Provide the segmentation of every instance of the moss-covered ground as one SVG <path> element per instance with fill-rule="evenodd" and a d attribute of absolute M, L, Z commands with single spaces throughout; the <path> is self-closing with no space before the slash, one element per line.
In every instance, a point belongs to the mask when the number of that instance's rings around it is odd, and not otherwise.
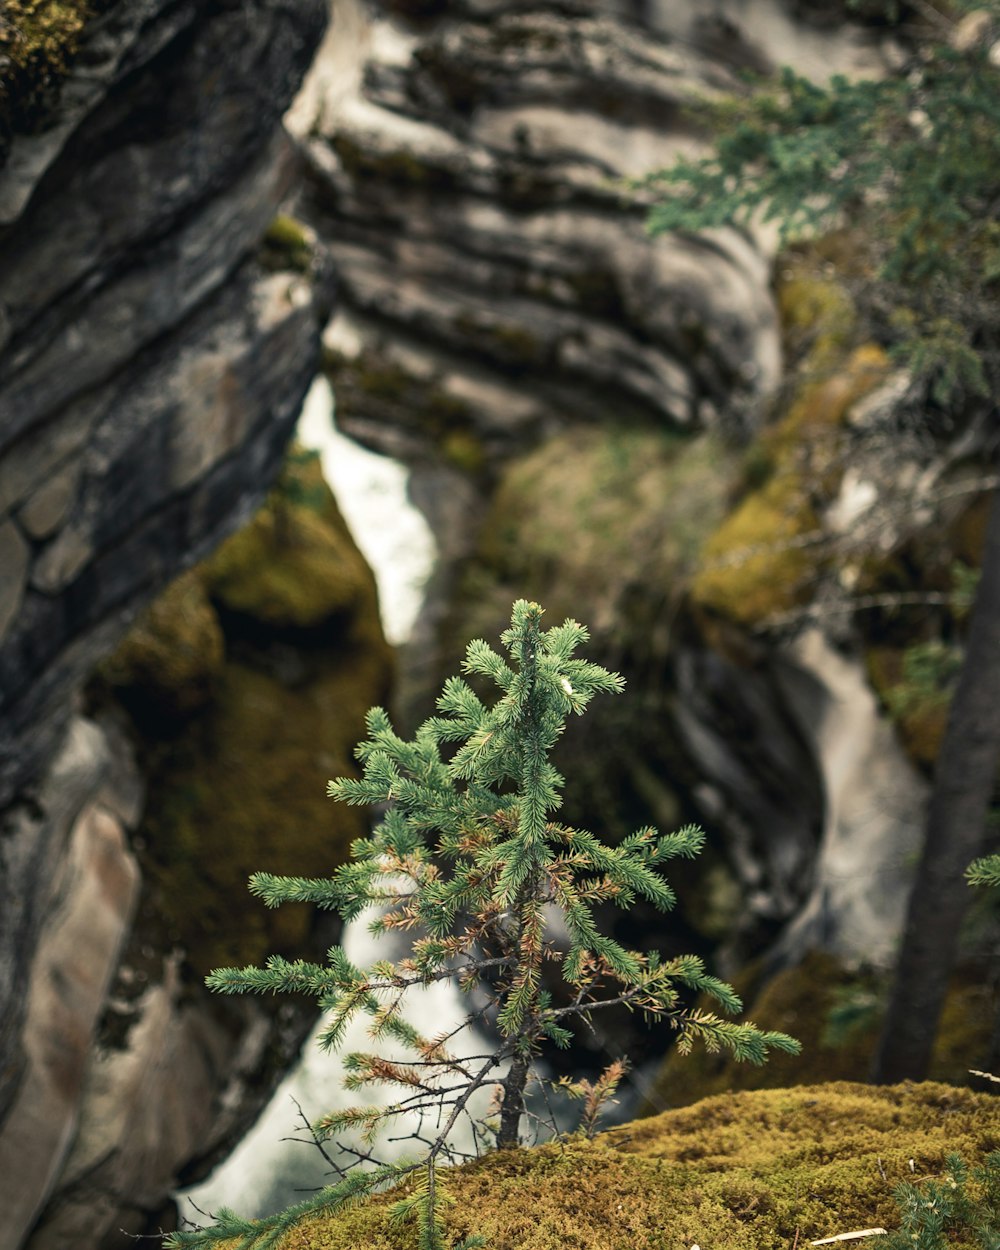
<path fill-rule="evenodd" d="M 873 1087 L 838 1082 L 801 1088 L 721 1094 L 693 1106 L 622 1126 L 588 1142 L 578 1138 L 537 1148 L 494 1153 L 443 1178 L 453 1201 L 446 1215 L 449 1239 L 481 1234 L 490 1250 L 686 1250 L 790 1250 L 816 1239 L 870 1227 L 898 1228 L 899 1215 L 891 1194 L 899 1183 L 939 1175 L 948 1152 L 957 1151 L 973 1164 L 1000 1147 L 1000 1110 L 995 1096 L 934 1084 Z M 388 1226 L 386 1195 L 354 1208 L 302 1222 L 279 1242 L 280 1250 L 416 1250 L 416 1230 Z M 955 1239 L 956 1250 L 970 1243 Z"/>

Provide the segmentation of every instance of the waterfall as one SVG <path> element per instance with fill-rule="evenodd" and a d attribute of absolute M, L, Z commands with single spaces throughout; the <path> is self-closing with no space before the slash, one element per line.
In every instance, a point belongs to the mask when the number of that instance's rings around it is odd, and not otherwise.
<path fill-rule="evenodd" d="M 207 1180 L 179 1195 L 182 1213 L 195 1221 L 200 1217 L 190 1204 L 207 1213 L 226 1205 L 251 1218 L 274 1211 L 302 1198 L 302 1192 L 331 1182 L 327 1164 L 307 1138 L 296 1102 L 310 1121 L 338 1106 L 389 1101 L 392 1093 L 377 1089 L 355 1092 L 343 1092 L 341 1053 L 371 1049 L 364 1017 L 356 1020 L 338 1053 L 323 1053 L 311 1036 L 297 1065 L 286 1077 L 248 1135 Z M 320 453 L 324 472 L 357 543 L 375 573 L 386 636 L 396 645 L 407 640 L 421 605 L 423 588 L 435 558 L 435 544 L 425 520 L 407 499 L 408 469 L 393 460 L 371 453 L 339 434 L 331 421 L 333 398 L 326 380 L 317 379 L 307 398 L 298 429 L 299 441 Z M 449 981 L 408 990 L 406 1017 L 423 1033 L 431 1037 L 456 1026 L 468 1015 L 469 1003 Z M 368 932 L 372 911 L 348 924 L 341 940 L 351 961 L 362 967 L 394 955 L 389 938 L 377 940 Z M 489 1044 L 466 1029 L 455 1042 L 456 1053 L 481 1053 Z M 380 1158 L 398 1158 L 413 1152 L 413 1144 L 404 1141 L 377 1144 Z M 473 1150 L 472 1129 L 458 1124 L 451 1140 L 461 1150 Z M 406 1126 L 392 1128 L 386 1136 L 406 1134 Z M 391 1048 L 378 1043 L 379 1052 L 391 1055 Z"/>

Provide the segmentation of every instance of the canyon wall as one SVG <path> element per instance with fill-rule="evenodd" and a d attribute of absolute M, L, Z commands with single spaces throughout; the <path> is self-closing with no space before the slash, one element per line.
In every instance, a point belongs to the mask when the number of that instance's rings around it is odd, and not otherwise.
<path fill-rule="evenodd" d="M 36 1225 L 32 1246 L 95 1245 L 157 1219 L 180 1171 L 238 1135 L 294 1052 L 308 1021 L 245 1009 L 221 1013 L 193 1004 L 169 933 L 155 949 L 137 949 L 135 934 L 149 925 L 150 902 L 141 852 L 144 784 L 123 719 L 83 704 L 82 686 L 156 593 L 251 517 L 276 475 L 318 359 L 320 329 L 332 306 L 332 276 L 320 249 L 304 260 L 268 243 L 265 233 L 297 177 L 298 155 L 281 122 L 320 41 L 328 16 L 324 0 L 234 3 L 139 0 L 100 5 L 66 56 L 44 43 L 30 55 L 58 62 L 37 100 L 3 97 L 5 162 L 0 172 L 0 822 L 0 1168 L 5 1247 L 19 1246 Z M 129 1037 L 109 1038 L 109 1001 L 132 998 Z M 374 612 L 374 590 L 363 581 L 367 613 Z"/>

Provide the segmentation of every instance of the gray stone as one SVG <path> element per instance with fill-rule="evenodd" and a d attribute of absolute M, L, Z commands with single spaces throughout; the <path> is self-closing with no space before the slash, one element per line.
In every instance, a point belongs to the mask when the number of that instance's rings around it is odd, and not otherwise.
<path fill-rule="evenodd" d="M 322 280 L 311 290 L 291 274 L 282 279 L 299 293 L 281 303 L 253 255 L 295 173 L 296 157 L 279 120 L 326 17 L 323 0 L 299 0 L 279 8 L 254 4 L 207 10 L 197 5 L 144 4 L 138 26 L 103 20 L 95 30 L 95 63 L 118 66 L 95 97 L 70 95 L 73 135 L 36 166 L 13 159 L 32 137 L 17 138 L 0 186 L 19 181 L 29 167 L 49 174 L 31 202 L 30 219 L 15 220 L 0 241 L 0 267 L 9 336 L 0 364 L 0 508 L 22 507 L 38 536 L 60 511 L 52 477 L 72 462 L 79 477 L 75 500 L 32 570 L 34 584 L 25 596 L 16 584 L 17 561 L 4 561 L 10 587 L 2 595 L 8 617 L 0 652 L 0 805 L 40 766 L 65 721 L 73 689 L 99 654 L 89 636 L 107 641 L 160 585 L 236 526 L 268 488 L 316 363 L 318 311 L 327 299 Z M 215 390 L 201 382 L 215 375 Z"/>
<path fill-rule="evenodd" d="M 52 475 L 28 500 L 19 511 L 18 518 L 21 525 L 32 538 L 41 539 L 49 537 L 65 520 L 75 497 L 80 474 L 80 463 L 74 460 Z"/>
<path fill-rule="evenodd" d="M 75 1132 L 94 1032 L 130 921 L 139 883 L 138 867 L 126 845 L 121 827 L 107 810 L 89 803 L 74 823 L 66 849 L 52 881 L 53 897 L 33 961 L 23 1042 L 27 1064 L 18 1093 L 0 1132 L 0 1200 L 3 1204 L 6 1234 L 16 1246 L 29 1230 L 58 1177 Z"/>
<path fill-rule="evenodd" d="M 33 1228 L 74 1228 L 51 1243 L 91 1250 L 125 1224 L 138 1229 L 163 1206 L 178 1171 L 223 1149 L 266 1098 L 276 1058 L 293 1049 L 308 1022 L 284 1026 L 258 1008 L 232 1014 L 192 1004 L 174 969 L 149 1001 L 131 1053 L 106 1066 L 96 1030 L 129 928 L 137 874 L 124 832 L 138 821 L 143 793 L 121 734 L 74 719 L 82 685 L 152 595 L 244 521 L 270 487 L 315 368 L 330 296 L 321 248 L 310 280 L 264 267 L 257 258 L 261 237 L 297 175 L 298 158 L 280 122 L 328 18 L 324 0 L 203 5 L 191 0 L 136 0 L 92 21 L 45 133 L 16 136 L 0 178 L 0 674 L 0 1101 L 0 1198 L 5 1210 L 3 1244 L 17 1250 Z M 88 1185 L 78 1169 L 92 1169 L 95 1149 L 109 1170 Z M 34 560 L 18 526 L 39 546 Z"/>
<path fill-rule="evenodd" d="M 86 525 L 82 523 L 69 525 L 54 539 L 50 542 L 36 561 L 32 569 L 31 583 L 34 588 L 47 595 L 53 595 L 64 589 L 72 583 L 94 554 L 93 539 Z"/>

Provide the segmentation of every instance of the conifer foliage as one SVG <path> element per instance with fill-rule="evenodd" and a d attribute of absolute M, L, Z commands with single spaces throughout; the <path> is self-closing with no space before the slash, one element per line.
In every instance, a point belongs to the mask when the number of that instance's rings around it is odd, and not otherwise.
<path fill-rule="evenodd" d="M 461 1118 L 472 1119 L 476 1092 L 493 1089 L 498 1110 L 486 1128 L 500 1149 L 518 1146 L 533 1058 L 547 1041 L 565 1048 L 575 1025 L 616 1004 L 669 1024 L 683 1052 L 697 1040 L 753 1063 L 763 1063 L 771 1047 L 796 1053 L 797 1041 L 684 1004 L 683 991 L 709 996 L 728 1015 L 742 1009 L 737 995 L 692 956 L 670 958 L 629 950 L 599 931 L 593 907 L 608 900 L 625 909 L 639 897 L 666 912 L 676 900 L 660 869 L 670 858 L 696 856 L 705 836 L 693 825 L 665 835 L 644 827 L 614 847 L 555 819 L 564 782 L 549 757 L 570 716 L 582 714 L 595 694 L 620 692 L 623 678 L 573 655 L 588 633 L 574 621 L 542 631 L 540 606 L 520 599 L 502 639 L 509 661 L 480 639 L 469 644 L 463 671 L 498 688 L 495 702 L 484 702 L 464 678 L 449 678 L 430 717 L 409 742 L 398 737 L 381 707 L 368 713 L 368 738 L 356 749 L 364 776 L 329 782 L 330 796 L 352 804 L 389 805 L 372 835 L 353 844 L 352 859 L 327 880 L 253 875 L 249 888 L 269 906 L 306 900 L 350 920 L 374 905 L 373 933 L 413 933 L 408 957 L 361 970 L 334 946 L 325 965 L 271 957 L 264 967 L 218 969 L 206 981 L 215 990 L 229 994 L 295 992 L 314 995 L 328 1018 L 319 1044 L 338 1048 L 352 1019 L 366 1015 L 375 1051 L 346 1056 L 347 1089 L 383 1084 L 395 1092 L 386 1106 L 336 1109 L 311 1126 L 319 1141 L 360 1126 L 371 1144 L 380 1128 L 405 1115 L 435 1126 L 412 1134 L 422 1153 L 413 1162 L 380 1164 L 369 1150 L 356 1150 L 340 1181 L 278 1216 L 250 1222 L 220 1211 L 214 1227 L 173 1234 L 172 1247 L 202 1247 L 232 1236 L 240 1247 L 267 1250 L 298 1220 L 407 1180 L 392 1216 L 416 1219 L 420 1250 L 441 1250 L 447 1245 L 439 1166 L 460 1157 L 448 1139 Z M 422 1037 L 402 1014 L 407 989 L 451 978 L 470 996 L 470 1011 L 458 1028 L 437 1037 Z M 495 1028 L 495 1043 L 486 1053 L 466 1054 L 458 1041 L 463 1030 L 484 1020 Z M 557 1000 L 542 982 L 547 962 L 560 971 L 566 990 Z M 378 1042 L 402 1043 L 411 1058 L 400 1062 L 376 1054 Z M 585 1091 L 612 1093 L 625 1068 Z M 549 931 L 553 913 L 570 939 L 560 948 Z"/>

